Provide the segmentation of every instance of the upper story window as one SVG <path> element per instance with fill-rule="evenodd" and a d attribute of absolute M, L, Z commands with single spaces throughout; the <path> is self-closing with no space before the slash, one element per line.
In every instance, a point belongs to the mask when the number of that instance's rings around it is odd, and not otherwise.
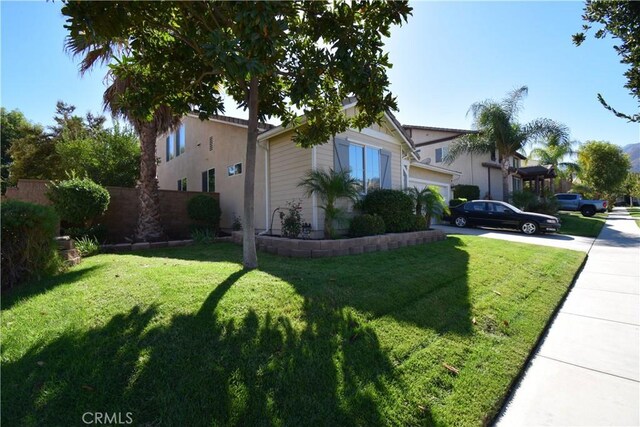
<path fill-rule="evenodd" d="M 186 144 L 185 137 L 186 136 L 185 129 L 185 125 L 181 124 L 175 133 L 175 148 L 176 156 L 180 156 L 179 155 L 184 153 L 185 151 Z"/>
<path fill-rule="evenodd" d="M 441 148 L 437 148 L 435 152 L 436 154 L 436 160 L 435 158 L 436 163 L 442 163 L 448 154 L 449 148 L 447 147 L 443 147 Z"/>
<path fill-rule="evenodd" d="M 228 176 L 232 176 L 242 174 L 242 163 L 236 163 L 236 164 L 229 166 L 228 167 Z"/>
<path fill-rule="evenodd" d="M 168 161 L 174 158 L 175 156 L 175 135 L 176 134 L 172 133 L 167 136 L 166 141 L 166 161 Z"/>
<path fill-rule="evenodd" d="M 521 163 L 520 159 L 514 156 L 512 160 L 512 166 L 515 168 L 520 168 Z"/>

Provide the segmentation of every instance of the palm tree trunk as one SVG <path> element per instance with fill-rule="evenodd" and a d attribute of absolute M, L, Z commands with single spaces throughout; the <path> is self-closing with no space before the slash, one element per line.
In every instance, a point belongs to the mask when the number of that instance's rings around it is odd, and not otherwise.
<path fill-rule="evenodd" d="M 140 126 L 139 131 L 141 143 L 140 177 L 137 185 L 138 195 L 138 220 L 135 235 L 136 240 L 146 242 L 157 241 L 163 238 L 164 234 L 161 223 L 160 216 L 160 205 L 158 189 L 158 182 L 156 176 L 156 170 L 157 166 L 155 154 L 157 131 L 154 123 L 145 123 Z"/>
<path fill-rule="evenodd" d="M 509 201 L 509 157 L 504 155 L 501 165 L 502 172 L 503 190 L 503 196 L 502 201 L 507 202 Z"/>
<path fill-rule="evenodd" d="M 258 81 L 256 76 L 252 76 L 250 81 L 249 92 L 249 111 L 247 143 L 245 164 L 244 195 L 244 217 L 245 221 L 243 229 L 243 266 L 247 269 L 253 269 L 258 267 L 255 237 L 254 206 L 255 174 L 258 128 L 258 108 L 259 104 L 258 93 L 259 88 Z"/>

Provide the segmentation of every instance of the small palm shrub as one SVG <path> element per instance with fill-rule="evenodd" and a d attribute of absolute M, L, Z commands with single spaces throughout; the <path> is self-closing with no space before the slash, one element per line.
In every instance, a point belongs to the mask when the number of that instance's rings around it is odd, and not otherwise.
<path fill-rule="evenodd" d="M 107 190 L 102 186 L 87 178 L 80 178 L 74 177 L 67 180 L 50 183 L 47 193 L 48 198 L 52 201 L 54 208 L 62 220 L 73 226 L 80 227 L 89 227 L 97 217 L 105 213 L 108 207 L 110 200 L 110 196 Z"/>
<path fill-rule="evenodd" d="M 74 245 L 82 257 L 88 257 L 99 253 L 100 247 L 97 240 L 88 236 L 84 236 L 74 240 Z"/>
<path fill-rule="evenodd" d="M 412 231 L 415 226 L 415 218 L 414 203 L 411 197 L 402 191 L 398 190 L 380 189 L 368 193 L 363 199 L 362 206 L 365 213 L 372 215 L 378 215 L 383 219 L 387 232 L 395 233 L 400 232 Z"/>
<path fill-rule="evenodd" d="M 426 224 L 425 229 L 430 228 L 432 219 L 435 218 L 439 219 L 446 215 L 450 214 L 450 211 L 446 203 L 437 186 L 427 186 L 428 192 L 425 198 L 425 214 Z"/>
<path fill-rule="evenodd" d="M 191 227 L 191 237 L 194 242 L 202 244 L 208 244 L 213 243 L 215 239 L 215 235 L 213 231 L 209 228 L 197 227 Z"/>
<path fill-rule="evenodd" d="M 59 222 L 59 218 L 54 209 L 50 207 L 14 200 L 9 200 L 0 204 L 2 221 L 1 228 L 1 274 L 2 288 L 7 289 L 34 277 L 57 272 L 62 266 L 54 239 Z"/>
<path fill-rule="evenodd" d="M 197 195 L 190 199 L 187 205 L 187 211 L 190 219 L 196 222 L 196 228 L 203 229 L 209 229 L 216 235 L 219 229 L 221 215 L 221 211 L 218 199 L 209 195 L 201 194 L 202 195 Z"/>
<path fill-rule="evenodd" d="M 413 230 L 416 231 L 420 231 L 425 230 L 429 228 L 428 225 L 427 218 L 423 215 L 415 215 L 414 220 L 414 225 Z"/>
<path fill-rule="evenodd" d="M 320 207 L 325 211 L 324 228 L 324 238 L 330 239 L 335 237 L 334 225 L 334 221 L 340 221 L 344 216 L 344 212 L 339 208 L 335 206 L 337 199 L 346 198 L 354 202 L 358 199 L 359 193 L 361 190 L 361 185 L 359 181 L 351 176 L 348 170 L 336 171 L 329 169 L 328 171 L 318 170 L 310 170 L 303 179 L 299 182 L 298 186 L 303 188 L 306 196 L 310 197 L 314 194 L 318 195 L 322 203 Z"/>
<path fill-rule="evenodd" d="M 383 234 L 385 233 L 385 224 L 383 219 L 378 215 L 363 214 L 353 217 L 349 226 L 349 235 L 352 237 L 359 237 Z"/>

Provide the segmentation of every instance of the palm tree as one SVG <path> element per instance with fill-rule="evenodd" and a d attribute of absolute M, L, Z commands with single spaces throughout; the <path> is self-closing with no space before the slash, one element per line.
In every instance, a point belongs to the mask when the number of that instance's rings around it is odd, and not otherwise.
<path fill-rule="evenodd" d="M 559 176 L 565 178 L 572 183 L 574 175 L 580 172 L 580 167 L 576 162 L 566 161 L 562 160 L 575 154 L 575 152 L 572 147 L 576 142 L 568 139 L 561 140 L 558 135 L 551 134 L 547 139 L 544 145 L 533 149 L 530 153 L 530 157 L 534 159 L 543 165 L 552 165 L 557 172 Z M 551 192 L 554 192 L 554 184 L 552 180 L 551 187 Z"/>
<path fill-rule="evenodd" d="M 547 119 L 538 119 L 523 125 L 517 122 L 517 115 L 521 108 L 521 102 L 528 92 L 527 86 L 523 86 L 511 92 L 500 102 L 486 100 L 472 104 L 469 110 L 473 116 L 474 126 L 479 132 L 461 137 L 451 146 L 445 159 L 449 164 L 463 153 L 478 154 L 495 152 L 497 151 L 502 172 L 503 184 L 503 200 L 508 200 L 509 195 L 508 186 L 508 180 L 510 173 L 510 158 L 524 148 L 527 144 L 540 137 L 556 134 L 561 139 L 567 138 L 568 130 L 562 125 Z"/>
<path fill-rule="evenodd" d="M 150 118 L 145 116 L 136 114 L 134 106 L 128 105 L 124 99 L 125 93 L 139 89 L 130 78 L 118 76 L 112 69 L 108 76 L 111 80 L 111 84 L 105 91 L 103 98 L 105 109 L 110 111 L 115 116 L 123 117 L 132 124 L 141 141 L 140 175 L 137 186 L 138 192 L 138 220 L 134 238 L 139 241 L 156 241 L 162 238 L 164 234 L 160 218 L 160 208 L 158 186 L 156 175 L 157 164 L 156 155 L 156 140 L 158 136 L 175 128 L 180 122 L 180 117 L 173 114 L 167 106 L 158 106 Z M 102 39 L 94 33 L 88 32 L 72 32 L 67 36 L 65 48 L 74 56 L 82 56 L 79 73 L 83 74 L 92 68 L 97 62 L 106 63 L 119 54 L 123 56 L 126 51 L 126 40 L 119 43 L 113 43 L 106 38 Z M 124 65 L 120 60 L 119 65 Z"/>
<path fill-rule="evenodd" d="M 303 187 L 306 196 L 310 197 L 314 194 L 318 195 L 323 203 L 320 207 L 325 211 L 324 228 L 324 237 L 329 239 L 334 237 L 333 221 L 338 218 L 342 210 L 334 205 L 339 198 L 347 198 L 353 201 L 358 199 L 361 188 L 360 182 L 355 178 L 350 175 L 349 170 L 344 170 L 339 172 L 329 169 L 329 171 L 317 170 L 310 170 L 298 185 L 299 187 Z"/>
<path fill-rule="evenodd" d="M 405 189 L 405 191 L 413 200 L 416 206 L 416 215 L 423 215 L 423 211 L 424 213 L 427 223 L 426 228 L 430 228 L 432 218 L 439 218 L 444 214 L 449 212 L 449 209 L 444 198 L 441 194 L 437 186 L 430 185 L 420 189 L 414 186 L 414 187 Z"/>

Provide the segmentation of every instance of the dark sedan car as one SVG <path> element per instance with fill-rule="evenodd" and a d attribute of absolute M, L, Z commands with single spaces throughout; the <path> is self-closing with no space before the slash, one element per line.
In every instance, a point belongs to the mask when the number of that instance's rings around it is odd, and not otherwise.
<path fill-rule="evenodd" d="M 451 223 L 458 227 L 463 227 L 475 225 L 502 228 L 513 228 L 518 229 L 524 233 L 529 235 L 534 234 L 540 231 L 547 232 L 554 232 L 559 230 L 560 226 L 560 222 L 558 218 L 549 215 L 527 212 L 525 212 L 505 202 L 489 200 L 474 200 L 455 207 L 451 208 Z"/>

